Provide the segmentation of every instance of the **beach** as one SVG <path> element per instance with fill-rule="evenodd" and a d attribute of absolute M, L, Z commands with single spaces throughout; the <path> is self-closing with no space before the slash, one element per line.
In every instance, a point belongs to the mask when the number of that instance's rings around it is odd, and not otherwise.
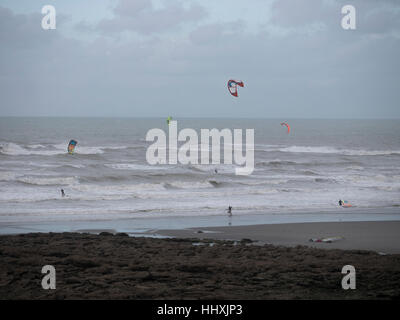
<path fill-rule="evenodd" d="M 146 237 L 130 237 L 126 234 L 101 230 L 87 230 L 81 233 L 32 233 L 0 236 L 0 299 L 228 299 L 398 299 L 400 295 L 399 222 L 347 222 L 343 223 L 309 223 L 197 228 L 174 230 L 157 230 L 156 234 L 174 237 L 162 239 L 152 237 L 145 232 Z M 57 286 L 55 290 L 44 290 L 41 286 L 41 270 L 44 265 L 53 265 L 56 270 Z M 344 275 L 340 272 L 345 265 L 353 265 L 356 271 L 357 285 L 356 290 L 343 290 L 341 284 Z M 330 243 L 310 243 L 310 237 L 342 235 L 343 239 Z"/>
<path fill-rule="evenodd" d="M 270 244 L 288 246 L 292 247 L 299 245 L 327 249 L 360 250 L 370 250 L 382 253 L 400 254 L 400 221 L 360 221 L 356 222 L 327 222 L 272 224 L 241 226 L 207 227 L 208 228 L 191 228 L 180 230 L 158 230 L 157 233 L 161 235 L 182 238 L 189 238 L 198 237 L 204 239 L 221 239 L 239 241 L 242 239 L 250 239 L 261 244 Z M 310 239 L 323 239 L 326 238 L 333 238 L 332 243 L 318 242 L 311 242 Z"/>

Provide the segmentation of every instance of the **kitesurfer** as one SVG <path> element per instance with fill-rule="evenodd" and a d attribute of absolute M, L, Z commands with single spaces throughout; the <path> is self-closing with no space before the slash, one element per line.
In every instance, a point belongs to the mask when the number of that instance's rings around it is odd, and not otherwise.
<path fill-rule="evenodd" d="M 67 149 L 69 154 L 73 154 L 75 148 L 77 144 L 77 141 L 73 140 L 70 140 L 69 145 L 68 143 L 68 147 Z"/>

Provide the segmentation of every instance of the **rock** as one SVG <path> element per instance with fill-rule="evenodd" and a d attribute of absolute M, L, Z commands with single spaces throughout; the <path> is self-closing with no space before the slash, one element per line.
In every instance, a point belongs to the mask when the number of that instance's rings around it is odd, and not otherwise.
<path fill-rule="evenodd" d="M 92 260 L 87 259 L 83 259 L 77 258 L 74 257 L 74 258 L 65 259 L 67 260 L 65 262 L 73 265 L 77 267 L 88 268 L 96 267 L 100 265 L 100 264 Z"/>
<path fill-rule="evenodd" d="M 102 232 L 98 235 L 101 236 L 113 236 L 113 234 L 109 232 Z"/>
<path fill-rule="evenodd" d="M 70 277 L 66 279 L 65 282 L 65 283 L 70 284 L 74 284 L 82 282 L 76 277 Z"/>
<path fill-rule="evenodd" d="M 128 237 L 130 236 L 126 233 L 117 233 L 116 236 L 127 237 Z"/>

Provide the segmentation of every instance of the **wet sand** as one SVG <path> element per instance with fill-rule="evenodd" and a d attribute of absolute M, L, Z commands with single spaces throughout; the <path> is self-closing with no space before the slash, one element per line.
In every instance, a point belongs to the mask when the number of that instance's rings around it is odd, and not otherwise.
<path fill-rule="evenodd" d="M 393 253 L 400 254 L 400 221 L 374 221 L 372 222 L 326 222 L 258 225 L 242 226 L 192 228 L 180 230 L 157 230 L 157 233 L 161 235 L 183 238 L 191 238 L 195 237 L 207 239 L 217 239 L 234 240 L 249 239 L 263 243 L 288 246 L 304 245 L 318 248 L 331 249 L 340 249 L 371 250 L 382 253 Z M 343 239 L 330 243 L 316 243 L 308 241 L 312 238 L 325 238 L 327 237 L 340 237 Z"/>
<path fill-rule="evenodd" d="M 134 238 L 126 235 L 103 232 L 99 235 L 83 233 L 36 233 L 0 236 L 0 299 L 209 299 L 400 299 L 400 255 L 381 255 L 373 251 L 353 250 L 321 249 L 302 246 L 291 247 L 254 244 L 249 240 L 232 242 L 219 240 Z M 357 290 L 342 290 L 342 267 L 349 264 L 356 268 Z M 56 290 L 44 290 L 41 286 L 42 277 L 41 270 L 44 265 L 53 265 L 56 270 Z M 250 234 L 237 231 L 236 236 L 250 238 Z M 256 231 L 252 237 L 259 237 Z M 216 234 L 206 234 L 215 238 Z"/>

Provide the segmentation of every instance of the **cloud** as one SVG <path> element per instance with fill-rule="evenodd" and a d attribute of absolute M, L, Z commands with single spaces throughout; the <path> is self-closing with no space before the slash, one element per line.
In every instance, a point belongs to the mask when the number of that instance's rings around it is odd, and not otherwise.
<path fill-rule="evenodd" d="M 341 20 L 343 16 L 340 9 L 345 5 L 352 4 L 356 10 L 357 29 L 359 33 L 374 35 L 375 34 L 384 34 L 393 35 L 393 32 L 400 33 L 400 1 L 392 0 L 383 0 L 379 1 L 373 0 L 354 0 L 350 1 L 346 0 L 280 0 L 274 2 L 272 6 L 272 17 L 270 21 L 271 25 L 280 27 L 294 33 L 298 32 L 305 29 L 309 30 L 313 26 L 320 26 L 320 28 L 312 28 L 317 32 L 324 32 L 327 30 L 341 31 Z"/>
<path fill-rule="evenodd" d="M 124 0 L 120 0 L 113 11 L 115 17 L 110 19 L 103 19 L 98 25 L 98 29 L 106 33 L 120 32 L 125 31 L 131 31 L 146 35 L 156 33 L 163 33 L 174 29 L 188 22 L 195 22 L 204 18 L 207 14 L 204 8 L 198 5 L 192 5 L 188 8 L 184 7 L 183 3 L 179 2 L 168 2 L 167 6 L 160 8 L 155 8 L 150 0 L 140 0 L 136 1 Z"/>
<path fill-rule="evenodd" d="M 37 45 L 43 45 L 44 42 L 51 42 L 55 40 L 57 36 L 57 31 L 53 29 L 51 35 L 49 32 L 47 35 L 41 27 L 41 21 L 44 16 L 38 13 L 26 15 L 24 14 L 14 14 L 9 8 L 0 7 L 0 42 L 3 48 L 25 49 Z M 66 20 L 66 16 L 60 15 L 59 19 L 62 22 Z"/>
<path fill-rule="evenodd" d="M 327 23 L 327 21 L 331 21 L 335 14 L 333 10 L 336 6 L 332 5 L 332 3 L 326 3 L 322 0 L 281 0 L 279 1 L 275 1 L 272 6 L 272 10 L 271 23 L 277 25 L 284 27 L 302 27 L 316 23 Z M 341 11 L 337 11 L 338 14 Z"/>

